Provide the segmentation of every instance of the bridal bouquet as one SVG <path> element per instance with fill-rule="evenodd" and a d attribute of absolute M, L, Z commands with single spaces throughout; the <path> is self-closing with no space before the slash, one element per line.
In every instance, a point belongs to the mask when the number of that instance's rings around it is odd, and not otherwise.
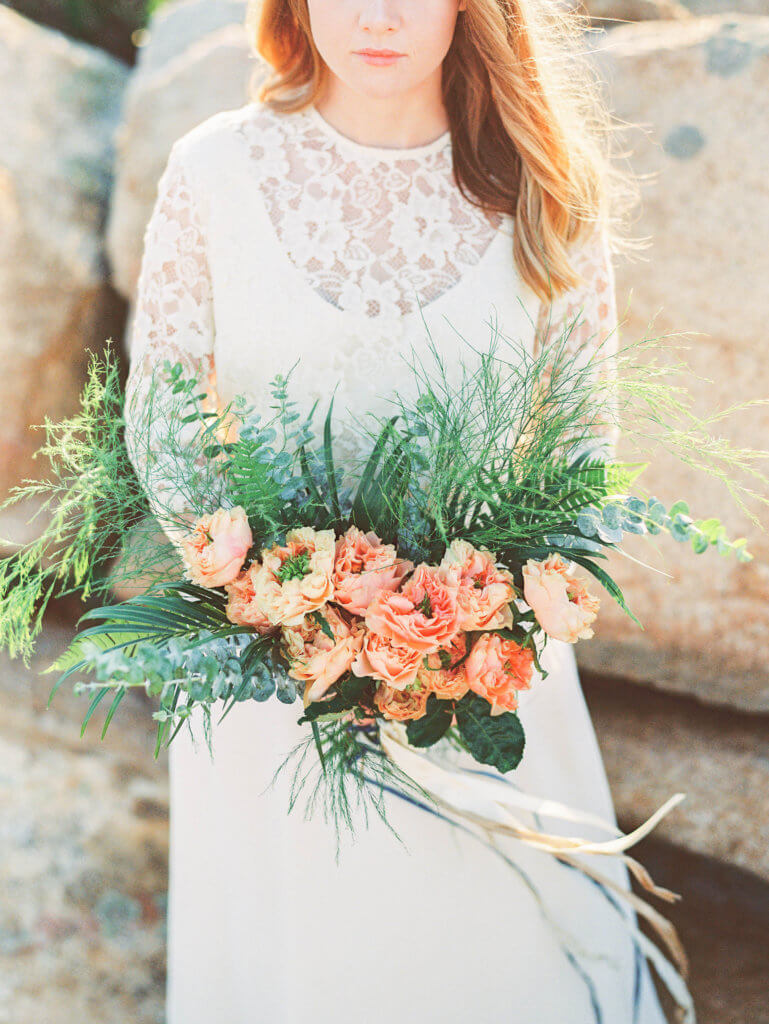
<path fill-rule="evenodd" d="M 53 519 L 39 539 L 0 563 L 0 646 L 28 658 L 50 596 L 73 591 L 112 599 L 87 611 L 67 652 L 49 669 L 75 684 L 92 695 L 82 729 L 109 694 L 103 736 L 129 687 L 142 687 L 157 703 L 156 755 L 198 711 L 210 746 L 213 710 L 224 716 L 245 701 L 301 701 L 300 723 L 308 734 L 278 770 L 292 770 L 292 805 L 303 791 L 335 819 L 353 825 L 353 801 L 363 795 L 385 817 L 384 792 L 395 789 L 485 832 L 509 833 L 585 870 L 578 853 L 620 854 L 647 890 L 670 899 L 624 851 L 682 799 L 679 793 L 630 837 L 601 822 L 612 836 L 603 843 L 549 834 L 522 824 L 516 813 L 532 809 L 516 788 L 470 805 L 456 795 L 455 776 L 425 749 L 453 747 L 503 774 L 514 770 L 524 755 L 525 735 L 517 712 L 520 692 L 545 684 L 544 650 L 552 640 L 571 644 L 590 638 L 600 603 L 597 585 L 635 619 L 603 561 L 626 537 L 666 535 L 693 547 L 749 560 L 744 539 L 730 540 L 718 518 L 693 519 L 684 500 L 668 506 L 638 485 L 645 463 L 618 462 L 611 454 L 612 431 L 619 419 L 638 449 L 660 443 L 683 460 L 725 480 L 738 500 L 756 493 L 732 480 L 732 468 L 763 478 L 752 463 L 764 455 L 713 441 L 656 364 L 647 358 L 636 373 L 632 345 L 611 358 L 617 373 L 600 373 L 601 353 L 582 364 L 568 349 L 568 332 L 536 359 L 510 340 L 511 352 L 500 351 L 498 338 L 451 382 L 436 351 L 431 368 L 415 358 L 409 366 L 410 394 L 393 397 L 394 415 L 355 424 L 356 453 L 339 458 L 331 401 L 319 437 L 314 426 L 315 407 L 303 418 L 290 396 L 290 373 L 271 382 L 273 417 L 265 419 L 240 397 L 224 409 L 208 410 L 195 376 L 179 364 L 159 366 L 131 414 L 131 443 L 123 432 L 128 408 L 109 343 L 104 358 L 93 357 L 79 415 L 61 424 L 47 424 L 42 452 L 53 466 L 55 479 L 18 488 L 9 501 L 47 493 Z M 588 818 L 549 803 L 550 812 L 574 822 Z M 114 590 L 139 583 L 138 593 L 115 603 Z M 674 989 L 678 978 L 658 956 L 656 963 Z M 174 543 L 158 544 L 157 521 Z"/>

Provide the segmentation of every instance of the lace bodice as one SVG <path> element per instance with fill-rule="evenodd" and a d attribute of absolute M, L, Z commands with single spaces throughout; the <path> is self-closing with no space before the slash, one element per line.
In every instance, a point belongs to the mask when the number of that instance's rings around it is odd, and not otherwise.
<path fill-rule="evenodd" d="M 266 107 L 244 126 L 252 159 L 260 165 L 260 188 L 279 241 L 315 291 L 338 308 L 375 317 L 384 313 L 397 316 L 415 311 L 412 289 L 418 292 L 422 302 L 428 303 L 458 283 L 467 267 L 475 265 L 488 248 L 503 218 L 497 214 L 487 214 L 466 202 L 453 182 L 450 132 L 445 132 L 432 143 L 409 149 L 404 157 L 390 148 L 362 146 L 341 135 L 312 107 L 295 118 L 278 118 Z"/>
<path fill-rule="evenodd" d="M 131 331 L 126 433 L 129 451 L 152 500 L 182 512 L 188 504 L 163 471 L 163 454 L 157 445 L 138 445 L 137 410 L 153 366 L 167 358 L 198 374 L 213 403 L 227 401 L 240 392 L 267 409 L 266 384 L 299 360 L 291 381 L 308 409 L 316 397 L 323 408 L 337 386 L 335 409 L 385 411 L 388 395 L 406 384 L 398 357 L 428 331 L 449 362 L 459 357 L 458 336 L 476 341 L 486 322 L 535 351 L 574 321 L 569 343 L 577 359 L 588 359 L 596 346 L 617 336 L 614 276 L 606 234 L 600 231 L 574 255 L 574 265 L 586 282 L 550 303 L 541 302 L 517 274 L 512 255 L 512 218 L 480 210 L 463 197 L 453 179 L 450 132 L 423 146 L 396 149 L 363 145 L 342 135 L 314 109 L 283 115 L 262 104 L 251 103 L 208 119 L 175 142 L 159 182 L 157 196 L 146 230 Z M 334 431 L 340 451 L 354 451 L 361 432 L 343 417 Z"/>

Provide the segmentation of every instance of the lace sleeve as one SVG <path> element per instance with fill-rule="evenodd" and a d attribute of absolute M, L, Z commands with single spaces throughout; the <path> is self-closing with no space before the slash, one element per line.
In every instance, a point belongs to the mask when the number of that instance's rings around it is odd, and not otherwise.
<path fill-rule="evenodd" d="M 537 323 L 537 341 L 536 356 L 545 347 L 560 338 L 568 329 L 568 337 L 565 343 L 566 351 L 573 355 L 577 365 L 583 367 L 592 361 L 595 366 L 595 380 L 611 378 L 616 372 L 616 358 L 618 347 L 618 331 L 614 273 L 606 225 L 601 225 L 572 256 L 572 266 L 583 279 L 582 283 L 563 293 L 552 302 L 542 300 Z M 610 414 L 599 426 L 595 420 L 591 425 L 591 433 L 601 439 L 601 449 L 606 459 L 615 458 L 618 433 L 615 414 L 616 406 L 613 402 Z"/>
<path fill-rule="evenodd" d="M 144 236 L 142 261 L 136 295 L 130 349 L 130 367 L 126 390 L 125 417 L 127 450 L 152 510 L 167 536 L 178 547 L 185 524 L 195 518 L 188 491 L 168 462 L 167 416 L 172 407 L 173 384 L 158 373 L 165 361 L 181 364 L 185 378 L 193 377 L 206 397 L 204 407 L 218 408 L 213 355 L 214 325 L 211 278 L 203 226 L 178 140 L 174 145 L 159 181 L 156 200 Z M 200 426 L 190 422 L 174 432 L 175 442 L 181 442 Z"/>

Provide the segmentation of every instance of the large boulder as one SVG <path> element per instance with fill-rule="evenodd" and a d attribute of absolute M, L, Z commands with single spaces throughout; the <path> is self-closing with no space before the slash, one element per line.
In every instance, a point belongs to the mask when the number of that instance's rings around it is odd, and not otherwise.
<path fill-rule="evenodd" d="M 769 0 L 683 0 L 684 4 L 693 14 L 701 16 L 716 14 L 725 14 L 730 15 L 735 13 L 757 15 L 769 15 Z"/>
<path fill-rule="evenodd" d="M 765 811 L 769 779 L 769 724 L 764 717 L 740 714 L 730 710 L 699 706 L 695 702 L 612 680 L 586 680 L 586 689 L 591 715 L 601 747 L 619 820 L 627 831 L 638 826 L 678 791 L 687 798 L 658 825 L 653 834 L 678 846 L 748 870 L 769 881 L 769 823 Z"/>
<path fill-rule="evenodd" d="M 691 12 L 677 0 L 583 0 L 578 5 L 596 22 L 603 27 L 610 28 L 617 23 L 665 19 L 679 19 L 691 17 Z"/>
<path fill-rule="evenodd" d="M 0 381 L 0 496 L 26 476 L 35 476 L 31 455 L 41 443 L 40 434 L 29 430 L 30 425 L 70 415 L 77 406 L 87 360 L 86 347 L 102 344 L 110 320 L 102 235 L 112 164 L 112 137 L 119 120 L 121 98 L 128 71 L 123 64 L 99 51 L 38 25 L 0 5 L 0 163 L 0 364 L 4 368 Z"/>
<path fill-rule="evenodd" d="M 618 304 L 624 341 L 692 331 L 684 356 L 699 380 L 687 374 L 680 381 L 693 393 L 696 412 L 708 415 L 739 402 L 769 398 L 769 367 L 765 356 L 769 303 L 769 176 L 769 18 L 731 15 L 685 21 L 621 26 L 609 33 L 599 57 L 614 111 L 622 119 L 645 127 L 630 134 L 635 172 L 654 177 L 643 183 L 643 216 L 633 231 L 653 240 L 642 261 L 617 260 Z M 631 550 L 670 575 L 654 573 L 629 560 L 615 558 L 610 567 L 645 629 L 641 632 L 608 597 L 604 599 L 595 639 L 577 646 L 581 666 L 692 693 L 701 699 L 761 711 L 769 710 L 769 673 L 764 652 L 769 644 L 769 536 L 738 508 L 723 485 L 660 453 L 640 480 L 667 505 L 682 497 L 689 499 L 694 517 L 719 516 L 732 537 L 747 536 L 755 559 L 749 565 L 719 557 L 714 549 L 695 557 L 689 547 L 661 537 L 656 558 L 648 542 L 631 545 Z M 713 425 L 712 434 L 726 436 L 740 448 L 769 448 L 769 405 L 753 407 Z M 752 502 L 751 511 L 766 520 L 766 507 Z"/>
<path fill-rule="evenodd" d="M 4 0 L 5 5 L 14 9 L 33 21 L 46 25 L 112 53 L 130 63 L 133 59 L 135 40 L 146 19 L 147 0 L 80 0 L 63 2 L 59 0 Z"/>
<path fill-rule="evenodd" d="M 115 183 L 107 227 L 107 244 L 114 287 L 129 300 L 133 298 L 141 264 L 143 235 L 157 192 L 157 185 L 174 140 L 218 111 L 240 107 L 249 99 L 249 84 L 265 65 L 250 49 L 243 21 L 245 5 L 225 0 L 188 0 L 164 7 L 152 21 L 126 96 L 123 122 L 116 137 L 117 158 Z"/>
<path fill-rule="evenodd" d="M 698 15 L 709 15 L 723 13 L 741 13 L 753 15 L 769 15 L 769 0 L 565 0 L 569 5 L 581 7 L 600 27 L 609 28 L 622 23 L 662 19 L 683 19 Z"/>
<path fill-rule="evenodd" d="M 163 70 L 168 63 L 181 57 L 202 40 L 221 29 L 230 26 L 244 24 L 247 4 L 245 0 L 172 0 L 162 4 L 152 17 L 148 27 L 141 33 L 138 67 L 141 76 Z"/>

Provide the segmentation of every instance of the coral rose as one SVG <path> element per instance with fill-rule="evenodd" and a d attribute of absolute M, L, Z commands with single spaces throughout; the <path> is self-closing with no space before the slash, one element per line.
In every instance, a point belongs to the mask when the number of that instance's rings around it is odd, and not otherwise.
<path fill-rule="evenodd" d="M 510 628 L 513 622 L 511 603 L 515 596 L 512 574 L 508 570 L 498 568 L 493 554 L 485 548 L 477 549 L 467 541 L 456 538 L 447 549 L 439 566 L 439 573 L 446 584 L 456 588 L 459 628 L 466 630 L 484 630 Z"/>
<path fill-rule="evenodd" d="M 382 683 L 377 689 L 374 696 L 375 704 L 385 718 L 396 721 L 403 721 L 419 719 L 425 715 L 428 696 L 427 691 L 420 688 L 404 690 L 398 690 Z"/>
<path fill-rule="evenodd" d="M 249 568 L 245 570 L 231 583 L 224 585 L 229 598 L 226 608 L 226 614 L 229 621 L 237 625 L 252 626 L 258 633 L 267 633 L 278 628 L 269 621 L 256 600 L 254 577 L 260 568 L 259 563 L 253 563 Z"/>
<path fill-rule="evenodd" d="M 299 625 L 306 614 L 323 606 L 333 593 L 331 577 L 333 569 L 335 538 L 333 530 L 316 531 L 309 526 L 287 531 L 285 548 L 279 545 L 262 551 L 262 561 L 254 576 L 255 600 L 266 618 L 273 624 Z"/>
<path fill-rule="evenodd" d="M 427 690 L 433 692 L 440 699 L 461 699 L 469 690 L 464 663 L 458 665 L 454 664 L 464 657 L 467 647 L 466 633 L 460 632 L 455 636 L 447 647 L 442 648 L 437 652 L 426 655 L 416 677 Z"/>
<path fill-rule="evenodd" d="M 343 675 L 348 672 L 353 661 L 360 650 L 363 640 L 364 628 L 362 623 L 347 619 L 331 606 L 326 606 L 321 613 L 331 628 L 334 638 L 329 637 L 315 618 L 309 614 L 298 627 L 286 626 L 282 627 L 281 646 L 290 665 L 288 676 L 305 683 L 305 704 L 321 699 L 329 688 Z"/>
<path fill-rule="evenodd" d="M 181 554 L 186 567 L 186 576 L 194 584 L 209 588 L 221 587 L 233 581 L 240 572 L 253 540 L 245 511 L 240 505 L 230 509 L 220 508 L 212 514 L 205 515 L 194 522 L 193 530 L 181 539 Z"/>
<path fill-rule="evenodd" d="M 339 604 L 347 611 L 360 616 L 364 616 L 374 596 L 381 590 L 396 591 L 407 573 L 413 568 L 413 562 L 398 558 L 394 545 L 383 544 L 374 531 L 364 532 L 353 525 L 337 541 L 333 576 L 334 590 L 333 601 Z"/>
<path fill-rule="evenodd" d="M 498 633 L 483 633 L 477 640 L 464 664 L 466 677 L 470 689 L 487 700 L 492 706 L 492 715 L 514 710 L 518 707 L 517 690 L 530 689 L 533 667 L 533 652 L 528 648 L 524 648 L 512 640 L 503 639 Z"/>
<path fill-rule="evenodd" d="M 360 652 L 352 665 L 352 672 L 358 676 L 370 676 L 388 684 L 391 688 L 401 690 L 415 682 L 420 664 L 424 656 L 422 652 L 384 636 L 367 630 L 363 642 Z"/>
<path fill-rule="evenodd" d="M 532 609 L 539 624 L 548 636 L 573 644 L 579 639 L 588 639 L 594 635 L 590 625 L 596 617 L 600 604 L 599 599 L 588 592 L 581 580 L 573 574 L 574 564 L 564 560 L 560 554 L 554 552 L 543 563 L 529 559 L 522 569 L 524 581 L 524 598 Z"/>
<path fill-rule="evenodd" d="M 434 652 L 451 640 L 458 630 L 457 621 L 457 603 L 454 589 L 447 586 L 438 575 L 436 569 L 421 562 L 399 592 L 380 591 L 369 606 L 365 619 L 366 624 L 371 631 L 425 653 Z"/>

